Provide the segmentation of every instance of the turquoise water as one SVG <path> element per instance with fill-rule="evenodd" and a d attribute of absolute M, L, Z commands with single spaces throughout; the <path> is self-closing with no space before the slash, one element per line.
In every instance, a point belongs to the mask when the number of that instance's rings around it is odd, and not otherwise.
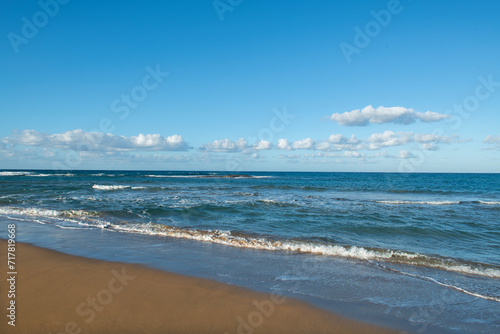
<path fill-rule="evenodd" d="M 381 173 L 241 173 L 249 176 L 222 178 L 220 172 L 83 171 L 5 171 L 0 171 L 0 221 L 4 224 L 14 221 L 23 226 L 27 241 L 87 256 L 113 260 L 115 256 L 103 255 L 111 243 L 120 260 L 142 263 L 171 270 L 162 256 L 151 257 L 151 249 L 130 252 L 129 244 L 154 247 L 155 254 L 174 253 L 192 266 L 180 265 L 183 271 L 255 288 L 281 291 L 304 298 L 336 311 L 343 308 L 362 314 L 368 311 L 384 317 L 401 319 L 411 331 L 429 332 L 450 331 L 484 333 L 500 331 L 500 174 L 403 174 Z M 95 238 L 95 232 L 104 233 L 108 241 L 88 248 L 88 238 Z M 252 269 L 244 268 L 240 262 L 242 256 Z M 210 251 L 194 251 L 208 247 Z"/>

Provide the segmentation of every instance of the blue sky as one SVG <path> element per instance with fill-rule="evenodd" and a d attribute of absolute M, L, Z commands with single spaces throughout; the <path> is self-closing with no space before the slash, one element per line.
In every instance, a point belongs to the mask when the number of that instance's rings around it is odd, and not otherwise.
<path fill-rule="evenodd" d="M 93 2 L 73 0 L 10 1 L 2 2 L 0 56 L 2 97 L 0 132 L 0 168 L 206 170 L 384 171 L 500 172 L 500 39 L 499 3 L 495 1 L 307 1 L 207 0 L 201 1 L 115 1 Z"/>

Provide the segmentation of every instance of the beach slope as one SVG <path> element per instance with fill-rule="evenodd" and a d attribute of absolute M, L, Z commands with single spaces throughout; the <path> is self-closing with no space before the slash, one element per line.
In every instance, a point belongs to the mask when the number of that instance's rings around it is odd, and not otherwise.
<path fill-rule="evenodd" d="M 0 325 L 0 333 L 196 333 L 397 333 L 392 331 L 346 319 L 298 301 L 278 295 L 259 293 L 213 281 L 174 274 L 152 269 L 139 265 L 94 260 L 65 254 L 24 244 L 16 243 L 16 256 L 15 299 L 6 297 L 11 286 L 10 282 L 3 278 L 0 284 L 2 294 L 0 301 L 3 315 Z M 2 274 L 7 275 L 7 242 L 0 240 Z M 15 300 L 15 327 L 8 324 L 8 309 L 10 300 Z"/>

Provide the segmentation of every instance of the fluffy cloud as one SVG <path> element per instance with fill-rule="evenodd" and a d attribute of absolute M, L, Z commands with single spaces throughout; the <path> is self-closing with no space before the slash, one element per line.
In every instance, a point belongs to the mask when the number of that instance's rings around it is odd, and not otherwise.
<path fill-rule="evenodd" d="M 412 132 L 400 132 L 386 131 L 382 133 L 375 133 L 364 139 L 358 139 L 353 134 L 350 138 L 340 134 L 331 134 L 327 140 L 318 141 L 308 138 L 290 143 L 289 139 L 282 139 L 278 140 L 277 148 L 283 150 L 295 150 L 300 149 L 317 150 L 326 152 L 337 151 L 347 151 L 354 152 L 362 150 L 377 150 L 389 147 L 405 145 L 411 143 L 416 143 L 421 144 L 423 149 L 428 150 L 438 150 L 438 144 L 444 143 L 446 144 L 462 142 L 457 135 L 447 136 L 442 136 L 435 134 L 415 134 Z"/>
<path fill-rule="evenodd" d="M 279 139 L 276 148 L 282 150 L 286 150 L 307 149 L 313 149 L 315 145 L 315 141 L 310 138 L 306 138 L 302 140 L 295 141 L 292 143 L 287 139 Z"/>
<path fill-rule="evenodd" d="M 227 139 L 215 140 L 210 143 L 203 145 L 199 148 L 200 151 L 219 152 L 236 152 L 245 150 L 247 147 L 247 143 L 244 138 L 240 138 L 235 142 L 226 138 Z"/>
<path fill-rule="evenodd" d="M 360 140 L 353 135 L 350 137 L 346 137 L 341 134 L 333 134 L 325 141 L 317 142 L 315 148 L 319 150 L 328 151 L 352 150 L 358 150 L 363 148 L 363 145 L 360 144 Z"/>
<path fill-rule="evenodd" d="M 437 150 L 437 144 L 442 143 L 449 144 L 455 142 L 459 142 L 459 137 L 455 135 L 451 136 L 441 136 L 434 134 L 415 134 L 412 132 L 400 132 L 396 133 L 392 131 L 384 131 L 386 132 L 372 134 L 367 140 L 367 149 L 376 150 L 384 147 L 404 145 L 413 142 L 421 143 L 423 148 L 427 150 Z"/>
<path fill-rule="evenodd" d="M 261 140 L 252 145 L 248 145 L 247 141 L 243 138 L 239 138 L 237 141 L 233 141 L 226 138 L 227 139 L 215 140 L 210 143 L 205 144 L 200 147 L 199 146 L 199 150 L 205 152 L 241 152 L 245 154 L 256 154 L 255 151 L 268 150 L 272 149 L 273 146 L 271 142 L 266 140 Z"/>
<path fill-rule="evenodd" d="M 415 112 L 412 108 L 398 107 L 384 107 L 382 106 L 375 108 L 371 105 L 369 105 L 362 109 L 356 109 L 349 112 L 339 113 L 335 113 L 331 115 L 330 119 L 341 125 L 352 126 L 365 126 L 370 123 L 379 124 L 387 123 L 406 124 L 410 124 L 419 120 L 423 122 L 435 122 L 450 117 L 449 115 L 441 114 L 429 111 L 423 112 Z"/>
<path fill-rule="evenodd" d="M 277 144 L 276 147 L 277 149 L 284 150 L 291 150 L 292 148 L 291 144 L 289 143 L 288 139 L 279 139 Z"/>
<path fill-rule="evenodd" d="M 256 150 L 268 150 L 272 148 L 272 145 L 270 141 L 262 140 L 251 146 Z"/>
<path fill-rule="evenodd" d="M 436 113 L 436 112 L 427 111 L 423 113 L 419 112 L 416 112 L 415 117 L 419 119 L 420 121 L 428 123 L 431 122 L 435 122 L 452 117 L 449 115 Z"/>
<path fill-rule="evenodd" d="M 340 134 L 333 134 L 328 138 L 328 142 L 335 144 L 347 144 L 345 143 L 351 144 L 355 144 L 359 143 L 359 140 L 353 135 L 352 134 L 350 138 L 344 136 Z"/>
<path fill-rule="evenodd" d="M 81 129 L 77 129 L 59 134 L 53 134 L 41 133 L 35 130 L 25 130 L 18 132 L 14 132 L 12 136 L 3 138 L 2 142 L 7 144 L 31 146 L 37 146 L 47 148 L 72 149 L 78 151 L 133 151 L 138 150 L 161 151 L 170 151 L 185 150 L 190 148 L 180 135 L 175 135 L 164 137 L 158 134 L 148 134 L 128 137 L 97 132 L 87 132 Z"/>
<path fill-rule="evenodd" d="M 310 138 L 306 138 L 302 140 L 291 142 L 287 139 L 279 139 L 276 148 L 282 150 L 298 150 L 302 149 L 307 150 L 311 150 L 315 149 L 323 151 L 357 150 L 361 149 L 363 148 L 358 139 L 353 135 L 349 138 L 344 136 L 340 134 L 332 134 L 327 141 L 316 141 Z"/>
<path fill-rule="evenodd" d="M 392 131 L 384 131 L 386 132 L 372 134 L 367 140 L 368 148 L 373 150 L 382 148 L 383 147 L 403 145 L 408 143 L 413 140 L 413 135 L 410 131 L 405 133 L 403 132 L 397 134 Z"/>
<path fill-rule="evenodd" d="M 293 149 L 309 149 L 313 148 L 314 144 L 314 141 L 310 138 L 306 138 L 306 139 L 295 141 L 292 146 Z"/>

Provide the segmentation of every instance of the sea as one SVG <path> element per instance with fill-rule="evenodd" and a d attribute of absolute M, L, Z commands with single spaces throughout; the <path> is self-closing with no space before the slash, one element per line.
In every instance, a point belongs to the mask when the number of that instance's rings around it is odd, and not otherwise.
<path fill-rule="evenodd" d="M 249 172 L 240 172 L 236 175 L 227 172 L 167 171 L 98 171 L 0 170 L 0 237 L 7 239 L 9 223 L 16 225 L 16 240 L 67 253 L 92 258 L 141 264 L 162 270 L 211 279 L 268 293 L 277 293 L 302 300 L 344 316 L 413 333 L 500 333 L 500 174 Z M 17 267 L 22 268 L 22 259 L 18 259 Z"/>

